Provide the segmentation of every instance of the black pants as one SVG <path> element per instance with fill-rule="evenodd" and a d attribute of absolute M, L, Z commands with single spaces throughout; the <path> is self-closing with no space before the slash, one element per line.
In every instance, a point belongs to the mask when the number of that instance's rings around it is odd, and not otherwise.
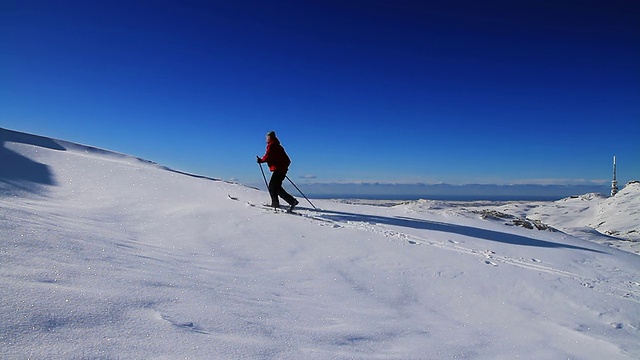
<path fill-rule="evenodd" d="M 282 185 L 283 182 L 286 177 L 287 171 L 273 171 L 269 184 L 269 192 L 272 200 L 271 205 L 275 207 L 279 207 L 279 200 L 278 196 L 282 197 L 289 205 L 295 203 L 295 198 L 285 191 Z"/>

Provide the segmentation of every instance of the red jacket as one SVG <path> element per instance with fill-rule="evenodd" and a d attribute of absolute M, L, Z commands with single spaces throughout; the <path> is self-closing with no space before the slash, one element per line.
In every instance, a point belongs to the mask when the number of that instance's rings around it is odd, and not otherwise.
<path fill-rule="evenodd" d="M 282 147 L 278 139 L 273 139 L 267 144 L 266 151 L 265 155 L 261 158 L 261 162 L 265 162 L 268 164 L 270 171 L 287 171 L 289 166 L 291 162 L 283 147 Z"/>

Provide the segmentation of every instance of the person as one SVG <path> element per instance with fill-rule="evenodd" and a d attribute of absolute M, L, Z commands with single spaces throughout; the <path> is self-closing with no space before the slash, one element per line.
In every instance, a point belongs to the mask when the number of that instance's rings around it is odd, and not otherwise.
<path fill-rule="evenodd" d="M 257 162 L 260 164 L 266 162 L 272 174 L 268 187 L 272 203 L 268 206 L 279 208 L 279 196 L 290 205 L 289 211 L 292 211 L 295 206 L 299 204 L 298 200 L 284 190 L 282 184 L 286 177 L 291 161 L 281 144 L 274 131 L 270 131 L 266 136 L 267 147 L 263 157 L 257 156 Z"/>

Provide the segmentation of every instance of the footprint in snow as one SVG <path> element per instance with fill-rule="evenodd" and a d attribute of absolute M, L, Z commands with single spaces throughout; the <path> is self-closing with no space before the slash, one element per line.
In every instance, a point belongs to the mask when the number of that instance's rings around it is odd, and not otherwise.
<path fill-rule="evenodd" d="M 208 332 L 203 330 L 197 325 L 192 322 L 178 322 L 167 316 L 162 316 L 162 319 L 166 321 L 176 327 L 180 329 L 202 334 L 209 334 Z"/>
<path fill-rule="evenodd" d="M 592 289 L 596 286 L 594 284 L 590 284 L 590 283 L 583 282 L 582 284 L 581 282 L 581 285 L 588 288 Z"/>
<path fill-rule="evenodd" d="M 497 266 L 499 265 L 489 260 L 485 260 L 484 263 L 488 265 Z"/>

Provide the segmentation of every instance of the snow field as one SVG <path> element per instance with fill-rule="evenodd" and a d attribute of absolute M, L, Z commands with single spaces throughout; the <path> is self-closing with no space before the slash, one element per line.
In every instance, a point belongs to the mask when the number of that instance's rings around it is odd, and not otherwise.
<path fill-rule="evenodd" d="M 640 262 L 637 255 L 558 231 L 554 232 L 505 225 L 505 221 L 482 219 L 473 209 L 449 203 L 420 201 L 391 206 L 358 205 L 313 199 L 317 212 L 301 199 L 299 216 L 274 212 L 250 205 L 268 201 L 267 193 L 241 185 L 179 173 L 133 157 L 51 139 L 5 134 L 3 155 L 20 176 L 3 176 L 0 201 L 0 356 L 9 359 L 45 358 L 272 359 L 429 359 L 458 358 L 489 359 L 591 358 L 630 359 L 640 357 Z"/>

